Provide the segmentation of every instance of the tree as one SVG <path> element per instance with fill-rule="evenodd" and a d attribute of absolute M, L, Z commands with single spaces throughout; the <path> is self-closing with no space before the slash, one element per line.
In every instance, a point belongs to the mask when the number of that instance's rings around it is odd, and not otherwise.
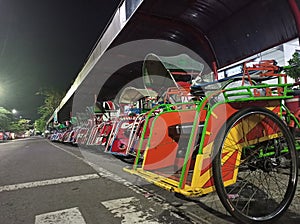
<path fill-rule="evenodd" d="M 51 116 L 59 105 L 61 101 L 65 94 L 65 93 L 58 91 L 54 89 L 41 89 L 40 91 L 35 94 L 38 95 L 45 97 L 44 98 L 44 104 L 38 108 L 38 113 L 42 116 L 37 120 L 35 122 L 35 128 L 38 128 L 38 131 L 44 131 L 46 123 Z M 44 127 L 41 126 L 45 125 L 44 126 Z"/>
<path fill-rule="evenodd" d="M 0 129 L 8 130 L 10 127 L 10 126 L 12 119 L 12 113 L 8 110 L 3 107 L 0 107 Z"/>
<path fill-rule="evenodd" d="M 16 133 L 20 133 L 25 132 L 25 131 L 30 129 L 32 125 L 30 124 L 30 120 L 26 119 L 17 119 L 13 118 L 13 113 L 5 108 L 4 107 L 0 107 L 0 129 L 4 129 L 3 130 L 12 132 Z"/>
<path fill-rule="evenodd" d="M 296 79 L 298 82 L 298 80 L 300 76 L 300 56 L 298 52 L 296 51 L 292 56 L 292 58 L 288 61 L 289 65 L 285 67 L 286 74 L 292 78 Z"/>
<path fill-rule="evenodd" d="M 46 124 L 46 121 L 44 119 L 40 118 L 36 120 L 34 124 L 35 130 L 39 132 L 43 132 L 45 128 Z"/>
<path fill-rule="evenodd" d="M 11 122 L 9 130 L 16 133 L 20 133 L 25 132 L 25 131 L 30 129 L 31 128 L 30 121 L 31 120 L 25 119 L 21 119 Z"/>

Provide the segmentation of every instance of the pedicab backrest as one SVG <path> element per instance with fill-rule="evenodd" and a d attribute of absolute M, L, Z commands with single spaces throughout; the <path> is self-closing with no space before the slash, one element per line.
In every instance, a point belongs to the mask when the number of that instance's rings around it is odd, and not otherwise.
<path fill-rule="evenodd" d="M 171 111 L 160 114 L 154 118 L 151 131 L 151 135 L 148 140 L 147 151 L 147 155 L 144 160 L 143 164 L 143 168 L 150 171 L 150 170 L 159 172 L 163 173 L 162 169 L 170 169 L 164 174 L 169 175 L 170 171 L 175 172 L 182 167 L 186 151 L 189 138 L 189 132 L 184 133 L 185 129 L 192 126 L 195 117 L 196 111 L 194 110 L 188 110 L 184 111 Z"/>

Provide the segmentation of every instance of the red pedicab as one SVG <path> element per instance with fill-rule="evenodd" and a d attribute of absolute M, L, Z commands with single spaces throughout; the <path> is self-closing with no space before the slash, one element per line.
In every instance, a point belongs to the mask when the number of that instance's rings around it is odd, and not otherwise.
<path fill-rule="evenodd" d="M 155 102 L 157 97 L 157 93 L 155 91 L 147 89 L 139 89 L 132 87 L 128 87 L 123 90 L 120 96 L 119 101 L 119 105 L 121 105 L 121 115 L 116 119 L 110 136 L 105 151 L 115 155 L 120 156 L 131 157 L 134 153 L 134 149 L 137 139 L 139 135 L 138 134 L 143 123 L 145 114 L 150 110 Z"/>
<path fill-rule="evenodd" d="M 236 218 L 243 222 L 265 222 L 272 221 L 280 217 L 288 208 L 295 194 L 298 172 L 296 148 L 300 149 L 299 145 L 287 126 L 295 122 L 299 128 L 299 121 L 284 105 L 284 101 L 293 98 L 292 84 L 285 83 L 285 75 L 279 73 L 279 69 L 272 60 L 254 64 L 250 67 L 245 66 L 243 75 L 234 79 L 227 79 L 217 81 L 197 83 L 191 87 L 194 102 L 175 104 L 164 104 L 152 109 L 160 108 L 161 112 L 154 117 L 146 117 L 144 126 L 134 165 L 130 168 L 125 168 L 126 171 L 142 177 L 158 186 L 168 190 L 192 197 L 196 197 L 216 191 L 222 203 L 228 212 Z M 270 84 L 266 81 L 272 78 L 278 82 Z M 141 142 L 147 140 L 146 148 Z M 148 126 L 150 132 L 146 134 Z M 142 156 L 142 164 L 139 163 Z M 147 77 L 153 75 L 148 73 Z"/>

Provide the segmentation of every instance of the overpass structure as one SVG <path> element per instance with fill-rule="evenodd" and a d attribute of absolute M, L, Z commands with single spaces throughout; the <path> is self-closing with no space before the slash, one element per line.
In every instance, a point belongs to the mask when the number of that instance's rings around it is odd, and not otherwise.
<path fill-rule="evenodd" d="M 78 75 L 75 81 L 48 122 L 70 120 L 70 114 L 78 113 L 88 106 L 94 104 L 95 100 L 99 101 L 112 99 L 127 84 L 136 80 L 141 76 L 142 60 L 148 53 L 155 53 L 161 55 L 173 55 L 181 53 L 188 53 L 191 57 L 204 61 L 210 70 L 222 68 L 255 54 L 298 37 L 300 32 L 300 0 L 199 0 L 124 0 L 119 5 L 84 66 Z"/>

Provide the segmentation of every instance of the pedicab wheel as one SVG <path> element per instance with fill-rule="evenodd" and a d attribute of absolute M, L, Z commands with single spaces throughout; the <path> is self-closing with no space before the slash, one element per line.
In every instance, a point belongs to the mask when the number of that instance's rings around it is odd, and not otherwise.
<path fill-rule="evenodd" d="M 274 113 L 264 108 L 246 108 L 238 112 L 231 117 L 222 128 L 217 137 L 214 143 L 213 162 L 212 166 L 214 182 L 216 190 L 222 204 L 231 215 L 240 221 L 246 223 L 257 223 L 261 222 L 268 223 L 280 218 L 288 208 L 293 199 L 296 189 L 298 172 L 296 151 L 292 135 L 282 120 Z"/>

